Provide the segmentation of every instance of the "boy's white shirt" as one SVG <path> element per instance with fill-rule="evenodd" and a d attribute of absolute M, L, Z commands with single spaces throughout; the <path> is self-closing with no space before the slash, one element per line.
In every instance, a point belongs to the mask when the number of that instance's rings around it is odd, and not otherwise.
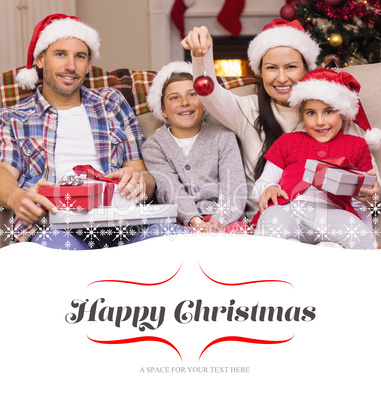
<path fill-rule="evenodd" d="M 194 136 L 189 138 L 185 138 L 181 139 L 174 136 L 171 132 L 170 127 L 168 127 L 168 131 L 169 131 L 171 135 L 175 140 L 178 145 L 182 150 L 185 156 L 188 156 L 198 136 L 198 134 L 197 134 Z"/>

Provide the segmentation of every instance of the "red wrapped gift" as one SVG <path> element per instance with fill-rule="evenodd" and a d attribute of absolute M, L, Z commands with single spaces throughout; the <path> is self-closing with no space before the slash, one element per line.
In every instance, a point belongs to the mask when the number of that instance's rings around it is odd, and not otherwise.
<path fill-rule="evenodd" d="M 47 198 L 60 210 L 66 209 L 75 210 L 90 210 L 98 207 L 102 205 L 103 198 L 102 183 L 87 183 L 89 184 L 75 185 L 55 185 L 39 188 L 39 193 Z"/>
<path fill-rule="evenodd" d="M 115 199 L 117 197 L 117 206 L 122 207 L 127 207 L 130 205 L 131 201 L 121 197 L 116 190 L 117 185 L 119 184 L 119 180 L 107 178 L 100 172 L 95 169 L 90 165 L 78 165 L 73 168 L 73 171 L 78 175 L 86 175 L 86 179 L 94 180 L 102 182 L 103 192 L 103 206 L 116 206 Z M 117 195 L 114 198 L 114 192 Z"/>

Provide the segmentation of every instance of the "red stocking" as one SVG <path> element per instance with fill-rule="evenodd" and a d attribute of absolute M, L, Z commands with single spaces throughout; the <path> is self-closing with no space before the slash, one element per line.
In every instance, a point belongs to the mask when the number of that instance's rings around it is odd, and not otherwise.
<path fill-rule="evenodd" d="M 225 0 L 225 4 L 218 15 L 217 19 L 220 24 L 234 36 L 238 36 L 240 34 L 242 26 L 241 27 L 240 17 L 243 11 L 245 4 L 245 0 Z"/>
<path fill-rule="evenodd" d="M 180 32 L 182 38 L 185 36 L 184 31 L 185 30 L 184 15 L 187 8 L 184 2 L 184 0 L 175 0 L 171 11 L 171 17 L 175 25 L 178 29 Z"/>

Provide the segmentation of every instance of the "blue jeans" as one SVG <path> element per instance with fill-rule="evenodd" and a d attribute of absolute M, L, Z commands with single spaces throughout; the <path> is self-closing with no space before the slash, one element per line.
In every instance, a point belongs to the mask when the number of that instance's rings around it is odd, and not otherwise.
<path fill-rule="evenodd" d="M 194 233 L 192 231 L 182 226 L 170 223 L 159 224 L 131 226 L 126 226 L 102 228 L 90 225 L 81 229 L 54 230 L 48 229 L 37 232 L 31 241 L 49 248 L 68 250 L 84 250 L 106 248 L 119 246 L 136 243 L 140 241 L 163 236 L 174 236 L 178 234 Z"/>

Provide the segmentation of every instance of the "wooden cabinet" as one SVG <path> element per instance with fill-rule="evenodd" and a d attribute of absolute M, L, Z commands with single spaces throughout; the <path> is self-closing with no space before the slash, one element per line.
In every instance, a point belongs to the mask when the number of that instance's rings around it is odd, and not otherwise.
<path fill-rule="evenodd" d="M 47 15 L 55 13 L 63 13 L 69 15 L 76 15 L 75 0 L 0 0 L 0 73 L 26 64 L 27 54 L 30 41 L 35 25 Z"/>

